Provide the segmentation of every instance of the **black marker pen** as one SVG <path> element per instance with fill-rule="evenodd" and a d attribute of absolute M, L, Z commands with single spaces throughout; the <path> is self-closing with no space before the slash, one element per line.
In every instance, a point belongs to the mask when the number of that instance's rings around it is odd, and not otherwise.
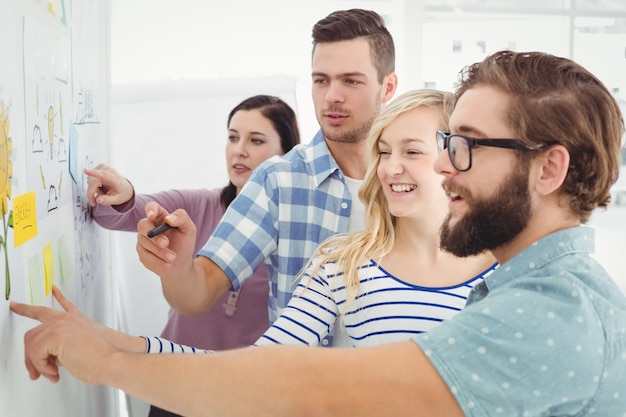
<path fill-rule="evenodd" d="M 176 227 L 170 225 L 166 223 L 164 223 L 147 232 L 147 237 L 152 238 L 158 235 L 163 233 L 168 230 Z"/>

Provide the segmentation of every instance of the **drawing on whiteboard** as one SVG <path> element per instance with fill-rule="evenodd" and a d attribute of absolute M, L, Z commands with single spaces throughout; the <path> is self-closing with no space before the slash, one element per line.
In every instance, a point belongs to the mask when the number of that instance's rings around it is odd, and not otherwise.
<path fill-rule="evenodd" d="M 12 152 L 12 140 L 9 135 L 10 123 L 8 116 L 8 110 L 4 102 L 0 100 L 0 204 L 2 215 L 3 234 L 0 238 L 0 245 L 4 254 L 5 266 L 5 299 L 9 300 L 11 289 L 9 265 L 8 246 L 7 242 L 8 228 L 12 226 L 12 211 L 9 207 L 9 200 L 11 197 L 11 180 L 13 172 L 13 165 L 11 160 Z"/>
<path fill-rule="evenodd" d="M 95 107 L 94 98 L 94 93 L 92 89 L 85 89 L 81 86 L 77 94 L 77 98 L 75 120 L 75 124 L 98 123 Z"/>
<path fill-rule="evenodd" d="M 43 140 L 41 135 L 41 131 L 40 127 L 36 124 L 35 123 L 33 130 L 33 135 L 31 144 L 32 150 L 32 152 L 41 153 L 43 153 Z"/>
<path fill-rule="evenodd" d="M 88 187 L 87 180 L 87 176 L 82 172 L 82 168 L 93 168 L 94 164 L 90 157 L 86 155 L 76 182 L 71 181 L 74 199 L 74 228 L 76 238 L 75 257 L 79 271 L 77 275 L 80 279 L 79 283 L 79 289 L 84 292 L 92 285 L 95 280 L 98 273 L 97 269 L 100 259 L 99 250 L 98 252 L 100 237 L 99 230 L 92 218 L 92 208 L 86 196 L 86 191 Z"/>
<path fill-rule="evenodd" d="M 26 130 L 33 135 L 27 139 L 26 155 L 28 188 L 36 191 L 36 213 L 40 221 L 72 202 L 71 188 L 61 186 L 63 179 L 67 179 L 68 163 L 68 141 L 71 107 L 71 77 L 70 46 L 69 37 L 51 30 L 31 19 L 25 19 L 24 28 L 24 78 Z"/>
<path fill-rule="evenodd" d="M 34 125 L 31 143 L 31 152 L 34 154 L 47 154 L 38 168 L 39 175 L 41 180 L 41 188 L 47 191 L 47 196 L 40 196 L 45 198 L 46 204 L 45 208 L 47 212 L 53 211 L 59 207 L 60 182 L 63 176 L 63 168 L 61 168 L 59 175 L 59 183 L 52 181 L 46 181 L 46 173 L 56 176 L 59 168 L 54 164 L 67 162 L 67 151 L 64 138 L 63 118 L 61 109 L 57 114 L 53 105 L 49 105 L 48 110 L 44 116 L 47 128 L 47 143 L 45 143 L 41 133 L 41 127 L 37 124 Z M 59 93 L 59 108 L 62 109 L 62 97 Z M 39 103 L 39 97 L 36 97 L 37 108 Z M 36 88 L 37 93 L 40 88 Z M 55 121 L 58 117 L 59 122 Z M 52 169 L 49 167 L 52 163 Z"/>

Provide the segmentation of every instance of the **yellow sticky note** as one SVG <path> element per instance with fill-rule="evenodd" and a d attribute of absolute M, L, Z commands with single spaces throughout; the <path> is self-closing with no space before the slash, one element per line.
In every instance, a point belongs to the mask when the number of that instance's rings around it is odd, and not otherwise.
<path fill-rule="evenodd" d="M 51 243 L 48 243 L 44 248 L 43 252 L 44 264 L 44 272 L 45 292 L 46 296 L 50 294 L 54 283 L 54 258 L 53 251 Z"/>
<path fill-rule="evenodd" d="M 36 211 L 36 193 L 33 191 L 15 197 L 13 201 L 13 216 L 14 238 L 14 246 L 17 247 L 23 243 L 34 237 L 38 234 Z"/>

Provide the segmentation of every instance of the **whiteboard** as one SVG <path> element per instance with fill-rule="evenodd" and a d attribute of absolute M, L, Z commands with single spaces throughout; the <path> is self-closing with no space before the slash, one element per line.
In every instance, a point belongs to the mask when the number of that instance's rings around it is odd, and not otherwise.
<path fill-rule="evenodd" d="M 10 314 L 9 300 L 56 307 L 50 295 L 51 285 L 56 285 L 90 318 L 107 325 L 114 325 L 114 303 L 110 267 L 109 237 L 99 231 L 90 219 L 89 208 L 84 197 L 86 184 L 82 169 L 107 156 L 107 143 L 109 87 L 107 35 L 109 14 L 107 2 L 92 0 L 0 0 L 0 33 L 2 57 L 0 68 L 0 212 L 2 224 L 0 228 L 0 386 L 0 416 L 117 416 L 117 392 L 113 389 L 82 384 L 62 371 L 60 383 L 53 384 L 46 380 L 30 381 L 24 365 L 23 334 L 36 323 Z"/>

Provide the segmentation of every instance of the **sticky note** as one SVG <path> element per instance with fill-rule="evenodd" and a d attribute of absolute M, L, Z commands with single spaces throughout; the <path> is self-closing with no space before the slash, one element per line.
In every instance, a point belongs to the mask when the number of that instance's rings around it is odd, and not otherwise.
<path fill-rule="evenodd" d="M 13 203 L 13 216 L 14 238 L 14 246 L 17 247 L 34 237 L 38 234 L 36 211 L 36 193 L 33 191 L 21 195 L 14 198 Z"/>
<path fill-rule="evenodd" d="M 54 284 L 54 258 L 53 251 L 51 243 L 48 243 L 44 248 L 43 252 L 44 264 L 44 272 L 45 292 L 46 297 L 51 293 L 52 287 Z"/>

